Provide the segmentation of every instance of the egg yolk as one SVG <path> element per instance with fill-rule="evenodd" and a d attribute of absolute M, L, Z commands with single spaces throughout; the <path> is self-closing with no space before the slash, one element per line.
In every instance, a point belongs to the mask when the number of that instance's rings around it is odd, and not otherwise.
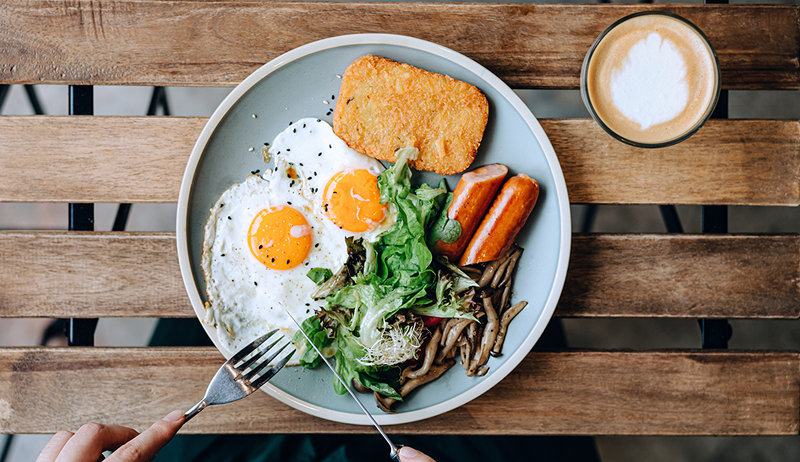
<path fill-rule="evenodd" d="M 385 205 L 380 203 L 380 193 L 377 183 L 377 178 L 367 170 L 362 169 L 353 171 L 342 171 L 333 176 L 325 188 L 323 198 L 323 207 L 326 214 L 337 227 L 352 232 L 364 232 L 370 230 L 383 219 Z"/>
<path fill-rule="evenodd" d="M 252 221 L 248 233 L 248 241 L 252 254 L 268 268 L 278 270 L 288 270 L 300 265 L 306 258 L 311 250 L 312 242 L 311 228 L 306 219 L 299 211 L 290 206 L 282 205 L 261 210 Z"/>

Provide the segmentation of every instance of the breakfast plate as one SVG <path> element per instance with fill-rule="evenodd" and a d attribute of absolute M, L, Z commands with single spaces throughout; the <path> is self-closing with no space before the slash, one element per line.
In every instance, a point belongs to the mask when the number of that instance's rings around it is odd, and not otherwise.
<path fill-rule="evenodd" d="M 509 166 L 509 175 L 523 172 L 538 180 L 540 187 L 538 203 L 516 241 L 524 250 L 517 271 L 513 301 L 527 300 L 529 304 L 510 325 L 501 356 L 489 358 L 489 373 L 482 377 L 467 377 L 458 363 L 438 379 L 413 392 L 404 403 L 399 403 L 396 414 L 381 414 L 371 398 L 365 400 L 380 424 L 401 424 L 428 418 L 447 412 L 476 398 L 502 380 L 523 360 L 542 333 L 554 310 L 564 283 L 570 250 L 571 230 L 569 206 L 565 181 L 553 148 L 537 120 L 515 93 L 492 73 L 468 58 L 445 47 L 410 37 L 382 34 L 362 34 L 330 38 L 299 47 L 262 66 L 234 89 L 211 116 L 192 151 L 181 184 L 177 216 L 177 246 L 182 277 L 193 307 L 200 320 L 205 316 L 206 287 L 201 265 L 204 229 L 210 210 L 223 192 L 257 170 L 262 172 L 268 167 L 261 155 L 261 148 L 294 121 L 310 116 L 331 122 L 342 75 L 351 62 L 365 54 L 373 54 L 453 77 L 475 85 L 485 94 L 489 102 L 489 120 L 473 167 L 496 162 Z M 318 417 L 344 423 L 367 425 L 371 424 L 350 397 L 335 394 L 333 384 L 335 377 L 325 368 L 286 367 L 263 388 L 265 392 L 289 406 Z M 233 355 L 219 341 L 216 328 L 203 324 L 210 338 L 227 359 Z M 415 172 L 414 181 L 435 184 L 442 177 L 429 172 Z M 445 177 L 451 190 L 458 181 L 458 176 Z"/>

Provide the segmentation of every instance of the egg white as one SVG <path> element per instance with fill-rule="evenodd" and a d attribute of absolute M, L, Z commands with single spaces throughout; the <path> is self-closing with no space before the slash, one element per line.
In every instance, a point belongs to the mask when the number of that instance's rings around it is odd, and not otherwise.
<path fill-rule="evenodd" d="M 224 192 L 212 209 L 205 230 L 202 265 L 205 275 L 208 299 L 204 323 L 216 327 L 220 343 L 231 352 L 237 351 L 254 339 L 273 329 L 279 329 L 291 340 L 297 327 L 280 305 L 284 307 L 300 322 L 325 305 L 324 301 L 314 301 L 310 296 L 318 287 L 307 275 L 310 268 L 321 267 L 336 272 L 345 263 L 347 256 L 345 237 L 354 236 L 373 241 L 395 222 L 396 211 L 386 208 L 384 219 L 372 229 L 363 233 L 354 233 L 338 228 L 323 211 L 323 192 L 329 180 L 340 171 L 366 169 L 376 176 L 384 169 L 380 163 L 351 149 L 333 133 L 330 125 L 317 119 L 302 119 L 291 125 L 276 137 L 269 150 L 275 161 L 274 169 L 266 171 L 263 176 L 251 175 L 242 183 L 236 184 Z M 302 212 L 312 229 L 312 248 L 305 262 L 289 270 L 274 270 L 266 267 L 251 253 L 248 241 L 248 231 L 254 216 L 266 207 L 288 205 Z M 298 353 L 288 365 L 297 365 Z"/>

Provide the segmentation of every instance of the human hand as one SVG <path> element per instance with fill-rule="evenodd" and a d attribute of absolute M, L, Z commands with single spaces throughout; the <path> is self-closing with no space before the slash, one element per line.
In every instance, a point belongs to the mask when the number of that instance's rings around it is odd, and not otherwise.
<path fill-rule="evenodd" d="M 75 433 L 64 431 L 58 432 L 43 449 L 36 462 L 91 462 L 102 460 L 102 451 L 115 451 L 105 460 L 109 462 L 147 462 L 154 459 L 158 451 L 173 438 L 184 422 L 184 415 L 182 411 L 173 411 L 141 434 L 132 429 L 117 425 L 105 425 L 94 423 L 85 424 Z"/>
<path fill-rule="evenodd" d="M 422 453 L 414 449 L 407 446 L 403 446 L 398 453 L 402 462 L 435 462 L 435 460 Z"/>

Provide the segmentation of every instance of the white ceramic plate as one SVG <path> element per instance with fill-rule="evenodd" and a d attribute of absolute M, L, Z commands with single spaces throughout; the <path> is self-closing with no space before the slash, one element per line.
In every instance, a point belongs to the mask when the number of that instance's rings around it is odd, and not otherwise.
<path fill-rule="evenodd" d="M 378 55 L 451 76 L 477 86 L 487 97 L 490 107 L 489 121 L 474 166 L 497 162 L 507 165 L 511 175 L 524 172 L 540 182 L 540 194 L 537 206 L 516 241 L 525 249 L 517 271 L 513 301 L 526 300 L 530 303 L 510 325 L 502 356 L 488 360 L 489 372 L 485 377 L 467 377 L 459 363 L 437 380 L 416 390 L 397 406 L 397 414 L 383 414 L 370 398 L 364 400 L 381 424 L 401 424 L 428 418 L 451 410 L 480 396 L 509 374 L 526 356 L 542 333 L 554 310 L 564 284 L 570 248 L 571 230 L 567 190 L 559 163 L 548 139 L 535 117 L 513 91 L 486 69 L 464 56 L 442 46 L 409 37 L 381 34 L 364 34 L 337 37 L 319 41 L 292 50 L 261 67 L 234 89 L 213 114 L 201 134 L 191 154 L 182 180 L 177 215 L 177 244 L 182 276 L 194 309 L 201 320 L 204 316 L 205 283 L 200 265 L 204 228 L 210 209 L 222 193 L 233 184 L 243 181 L 253 170 L 266 168 L 259 152 L 264 142 L 269 142 L 291 122 L 306 117 L 321 118 L 331 123 L 334 98 L 339 93 L 340 77 L 351 62 L 366 54 Z M 347 423 L 368 425 L 368 421 L 348 395 L 336 395 L 333 389 L 333 376 L 324 366 L 313 370 L 294 367 L 282 370 L 264 389 L 270 395 L 292 407 L 322 418 Z M 227 359 L 233 354 L 220 345 L 215 329 L 204 325 L 209 336 Z M 420 171 L 414 180 L 435 184 L 440 176 Z M 450 188 L 455 186 L 458 176 L 447 177 Z"/>

